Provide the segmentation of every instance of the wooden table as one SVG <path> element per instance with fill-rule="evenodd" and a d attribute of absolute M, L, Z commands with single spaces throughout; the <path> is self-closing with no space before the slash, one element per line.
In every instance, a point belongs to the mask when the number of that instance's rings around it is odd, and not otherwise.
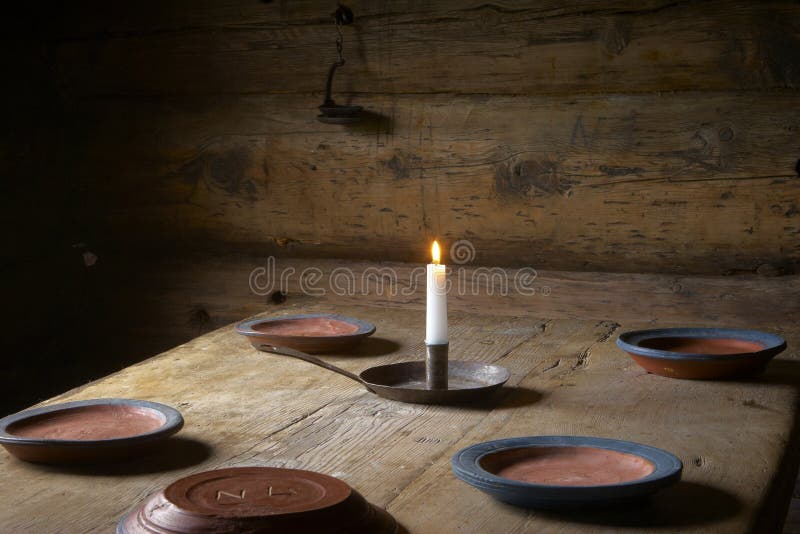
<path fill-rule="evenodd" d="M 106 397 L 129 397 L 159 401 L 179 408 L 187 425 L 164 452 L 128 464 L 73 470 L 26 464 L 0 452 L 0 532 L 110 532 L 123 514 L 150 493 L 187 474 L 219 467 L 264 465 L 316 470 L 344 479 L 370 501 L 386 508 L 409 532 L 566 532 L 628 529 L 733 532 L 779 530 L 797 469 L 797 406 L 800 371 L 798 330 L 774 329 L 785 336 L 791 348 L 772 362 L 763 378 L 746 382 L 703 382 L 674 380 L 646 374 L 614 345 L 617 333 L 640 325 L 591 320 L 507 317 L 451 312 L 451 354 L 453 358 L 495 363 L 507 367 L 513 375 L 505 388 L 479 406 L 435 407 L 382 400 L 342 377 L 290 359 L 256 352 L 228 326 L 47 402 Z M 657 446 L 676 453 L 684 463 L 683 481 L 644 504 L 627 510 L 557 514 L 528 511 L 501 504 L 453 477 L 448 461 L 455 451 L 472 443 L 504 437 L 546 434 L 570 434 L 613 437 Z M 353 372 L 381 363 L 423 358 L 424 314 L 406 309 L 346 306 L 335 310 L 375 322 L 378 332 L 353 355 L 328 357 Z M 320 311 L 319 305 L 283 308 L 282 313 Z"/>

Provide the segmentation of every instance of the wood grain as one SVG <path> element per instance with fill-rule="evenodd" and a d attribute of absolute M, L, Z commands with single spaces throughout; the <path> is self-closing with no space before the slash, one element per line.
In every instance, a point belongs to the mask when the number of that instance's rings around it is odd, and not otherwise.
<path fill-rule="evenodd" d="M 171 449 L 145 463 L 70 471 L 25 464 L 0 453 L 0 466 L 7 475 L 0 482 L 0 496 L 5 504 L 0 524 L 3 531 L 109 531 L 125 512 L 150 493 L 181 476 L 210 468 L 238 465 L 271 465 L 319 470 L 346 480 L 375 504 L 386 507 L 410 532 L 484 532 L 489 524 L 504 532 L 541 531 L 574 531 L 623 528 L 666 531 L 740 531 L 775 528 L 777 518 L 764 516 L 762 506 L 770 488 L 795 475 L 796 439 L 790 434 L 796 417 L 797 386 L 800 380 L 795 349 L 773 362 L 764 378 L 756 382 L 688 382 L 647 375 L 612 345 L 617 324 L 610 321 L 550 320 L 452 313 L 453 349 L 467 359 L 498 362 L 513 371 L 509 387 L 485 403 L 468 407 L 431 407 L 383 401 L 338 376 L 280 357 L 257 353 L 228 326 L 149 360 L 48 402 L 109 396 L 135 396 L 178 406 L 187 422 Z M 610 436 L 656 445 L 678 454 L 685 464 L 684 481 L 638 509 L 557 516 L 528 512 L 499 504 L 455 479 L 449 472 L 449 457 L 462 445 L 505 436 L 561 433 Z M 353 372 L 380 363 L 421 357 L 423 317 L 404 309 L 341 307 L 339 311 L 375 321 L 379 337 L 397 344 L 391 352 L 328 356 Z M 780 329 L 794 347 L 797 330 Z"/>
<path fill-rule="evenodd" d="M 348 63 L 337 79 L 337 98 L 366 106 L 366 122 L 350 128 L 319 124 L 314 118 L 332 49 L 331 5 L 318 0 L 264 3 L 242 0 L 226 3 L 171 1 L 109 7 L 99 2 L 52 6 L 55 14 L 28 28 L 44 40 L 65 123 L 58 156 L 42 159 L 75 182 L 77 240 L 91 240 L 103 249 L 122 248 L 154 253 L 278 250 L 285 243 L 291 255 L 422 262 L 430 237 L 472 241 L 480 264 L 566 270 L 714 274 L 756 272 L 779 274 L 796 271 L 800 250 L 797 225 L 798 173 L 798 5 L 793 2 L 670 2 L 666 1 L 494 2 L 354 2 L 357 24 L 345 28 Z"/>
<path fill-rule="evenodd" d="M 312 304 L 333 313 L 343 304 L 405 308 L 412 314 L 423 316 L 424 288 L 412 286 L 414 270 L 422 264 L 366 263 L 279 257 L 271 272 L 269 256 L 232 256 L 152 259 L 101 253 L 97 264 L 83 273 L 84 291 L 59 290 L 64 299 L 60 315 L 43 314 L 34 301 L 17 309 L 11 329 L 15 334 L 4 339 L 4 350 L 15 357 L 6 360 L 0 385 L 7 394 L 0 405 L 0 414 L 10 413 L 66 388 L 104 375 L 185 342 L 197 336 L 256 313 L 298 313 Z M 462 272 L 456 265 L 450 276 L 452 281 L 465 281 L 453 287 L 448 306 L 453 310 L 509 316 L 564 318 L 644 322 L 656 328 L 666 321 L 685 326 L 689 325 L 758 328 L 770 331 L 800 313 L 800 283 L 797 276 L 765 277 L 753 274 L 718 277 L 563 272 L 539 270 L 535 273 L 513 269 L 478 271 L 480 267 L 465 265 Z M 37 287 L 45 299 L 58 288 L 50 271 L 32 271 L 7 297 L 23 303 L 31 287 Z M 285 297 L 281 293 L 281 273 L 288 273 Z M 24 377 L 37 376 L 35 389 Z M 66 265 L 59 265 L 59 273 L 71 272 Z M 309 284 L 311 273 L 321 278 Z M 341 275 L 349 272 L 353 275 L 344 280 Z M 521 293 L 517 285 L 531 292 Z M 473 290 L 472 278 L 479 282 Z"/>
<path fill-rule="evenodd" d="M 421 3 L 412 1 L 353 3 L 357 23 L 345 29 L 347 65 L 337 77 L 337 89 L 345 93 L 473 93 L 493 94 L 642 92 L 672 90 L 725 90 L 799 87 L 798 60 L 793 51 L 800 43 L 799 7 L 792 2 L 578 2 L 560 6 L 555 2 L 514 2 L 497 4 L 474 2 Z M 327 69 L 336 54 L 330 3 L 306 2 L 243 3 L 221 6 L 174 3 L 137 9 L 130 20 L 115 10 L 113 18 L 106 7 L 70 7 L 55 33 L 64 35 L 55 47 L 63 86 L 71 95 L 130 95 L 321 92 Z"/>
<path fill-rule="evenodd" d="M 298 256 L 422 262 L 430 238 L 470 239 L 480 264 L 566 270 L 710 274 L 795 272 L 800 259 L 797 130 L 798 119 L 797 4 L 790 2 L 552 2 L 355 2 L 356 25 L 345 28 L 348 63 L 337 79 L 337 98 L 366 106 L 366 121 L 352 128 L 320 124 L 314 120 L 324 74 L 333 53 L 329 5 L 320 1 L 189 3 L 177 0 L 111 9 L 99 2 L 57 7 L 58 15 L 42 25 L 52 51 L 53 70 L 69 120 L 58 166 L 78 181 L 84 205 L 79 224 L 102 249 L 135 249 L 138 254 L 281 251 Z"/>
<path fill-rule="evenodd" d="M 99 304 L 93 311 L 94 332 L 113 332 L 114 336 L 87 336 L 83 354 L 98 354 L 97 364 L 109 363 L 102 355 L 113 353 L 118 361 L 129 363 L 180 344 L 203 333 L 257 313 L 281 314 L 315 305 L 334 313 L 342 304 L 368 306 L 376 309 L 401 307 L 411 314 L 424 315 L 425 294 L 423 285 L 414 285 L 414 269 L 421 265 L 389 263 L 377 264 L 325 260 L 279 259 L 273 266 L 267 257 L 236 257 L 114 264 L 112 258 L 105 257 L 94 284 L 103 291 L 94 298 Z M 751 274 L 726 277 L 704 277 L 544 271 L 498 270 L 488 273 L 479 267 L 465 266 L 462 271 L 457 267 L 449 274 L 453 285 L 448 301 L 451 310 L 507 316 L 566 318 L 582 320 L 611 319 L 619 323 L 640 322 L 656 327 L 668 324 L 772 329 L 800 313 L 800 277 L 790 276 L 769 278 Z"/>
<path fill-rule="evenodd" d="M 286 243 L 289 254 L 423 262 L 429 240 L 437 236 L 448 246 L 459 239 L 470 239 L 476 250 L 476 264 L 530 266 L 540 269 L 694 273 L 753 272 L 765 263 L 775 272 L 792 271 L 800 258 L 796 136 L 800 113 L 795 93 L 772 93 L 763 96 L 682 94 L 603 97 L 371 97 L 361 100 L 373 119 L 355 128 L 321 125 L 314 120 L 316 100 L 301 96 L 263 96 L 175 99 L 167 101 L 114 100 L 82 104 L 75 119 L 83 122 L 75 170 L 90 197 L 85 217 L 105 247 L 132 246 L 142 250 L 219 250 L 219 245 L 246 252 Z"/>

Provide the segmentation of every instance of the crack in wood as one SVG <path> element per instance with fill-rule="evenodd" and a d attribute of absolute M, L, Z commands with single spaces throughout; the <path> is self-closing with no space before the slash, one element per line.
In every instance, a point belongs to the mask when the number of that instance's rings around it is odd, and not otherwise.
<path fill-rule="evenodd" d="M 598 340 L 599 343 L 607 342 L 615 332 L 619 329 L 621 325 L 614 321 L 601 321 L 597 326 L 605 326 L 610 328 L 610 330 L 600 337 Z"/>
<path fill-rule="evenodd" d="M 591 354 L 591 347 L 588 347 L 583 351 L 579 354 L 576 362 L 571 368 L 572 371 L 575 371 L 579 369 L 584 369 L 588 367 L 588 361 Z"/>
<path fill-rule="evenodd" d="M 541 373 L 543 374 L 559 366 L 561 362 L 561 359 L 558 359 L 552 364 L 542 370 Z"/>
<path fill-rule="evenodd" d="M 638 15 L 653 14 L 676 7 L 682 4 L 692 3 L 693 0 L 680 0 L 653 7 L 639 10 L 629 9 L 615 9 L 611 8 L 601 9 L 581 9 L 573 11 L 560 10 L 561 12 L 550 14 L 546 14 L 526 19 L 526 21 L 541 21 L 572 17 L 600 16 L 627 15 Z M 536 13 L 541 12 L 541 9 L 529 8 L 510 8 L 491 3 L 487 3 L 482 5 L 460 10 L 465 13 L 476 11 L 490 10 L 500 14 L 513 14 Z"/>
<path fill-rule="evenodd" d="M 698 178 L 682 179 L 676 179 L 672 176 L 656 178 L 647 178 L 615 181 L 586 183 L 578 184 L 577 187 L 597 188 L 610 186 L 640 183 L 684 183 L 703 182 L 726 181 L 770 180 L 778 180 L 795 179 L 799 176 L 789 175 L 771 175 L 757 176 L 715 176 Z"/>

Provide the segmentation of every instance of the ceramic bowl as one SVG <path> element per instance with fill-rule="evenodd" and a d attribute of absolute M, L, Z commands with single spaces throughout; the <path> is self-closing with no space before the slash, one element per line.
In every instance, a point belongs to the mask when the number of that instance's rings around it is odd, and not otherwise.
<path fill-rule="evenodd" d="M 309 471 L 267 467 L 238 467 L 201 472 L 178 480 L 151 496 L 120 520 L 117 527 L 117 534 L 174 534 L 204 532 L 227 533 L 252 532 L 297 532 L 370 534 L 395 534 L 399 528 L 394 519 L 383 510 L 370 504 L 357 492 L 344 482 L 331 476 Z"/>
<path fill-rule="evenodd" d="M 618 337 L 617 345 L 631 356 L 636 363 L 651 373 L 673 378 L 692 379 L 705 379 L 724 378 L 748 375 L 762 371 L 771 358 L 786 349 L 786 343 L 781 337 L 774 334 L 750 330 L 723 328 L 666 328 L 625 332 Z"/>
<path fill-rule="evenodd" d="M 110 398 L 69 402 L 27 410 L 0 419 L 0 442 L 12 455 L 29 462 L 58 464 L 91 463 L 119 460 L 148 453 L 182 428 L 184 419 L 177 410 L 162 404 L 140 400 Z"/>
<path fill-rule="evenodd" d="M 341 352 L 353 347 L 375 332 L 375 326 L 359 319 L 335 314 L 306 314 L 280 317 L 252 319 L 236 325 L 236 331 L 247 338 L 257 350 L 261 344 L 267 344 L 287 347 L 309 353 Z"/>
<path fill-rule="evenodd" d="M 646 445 L 612 439 L 576 436 L 532 436 L 497 440 L 476 444 L 461 450 L 452 457 L 451 466 L 456 477 L 499 500 L 519 507 L 549 509 L 610 505 L 642 498 L 680 480 L 682 469 L 682 462 L 671 453 Z"/>

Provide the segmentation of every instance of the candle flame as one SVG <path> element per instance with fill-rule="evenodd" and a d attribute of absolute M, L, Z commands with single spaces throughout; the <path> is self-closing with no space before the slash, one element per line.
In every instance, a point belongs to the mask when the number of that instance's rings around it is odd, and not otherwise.
<path fill-rule="evenodd" d="M 440 247 L 437 241 L 435 239 L 432 246 L 432 253 L 433 263 L 435 264 L 439 264 L 441 256 Z"/>

